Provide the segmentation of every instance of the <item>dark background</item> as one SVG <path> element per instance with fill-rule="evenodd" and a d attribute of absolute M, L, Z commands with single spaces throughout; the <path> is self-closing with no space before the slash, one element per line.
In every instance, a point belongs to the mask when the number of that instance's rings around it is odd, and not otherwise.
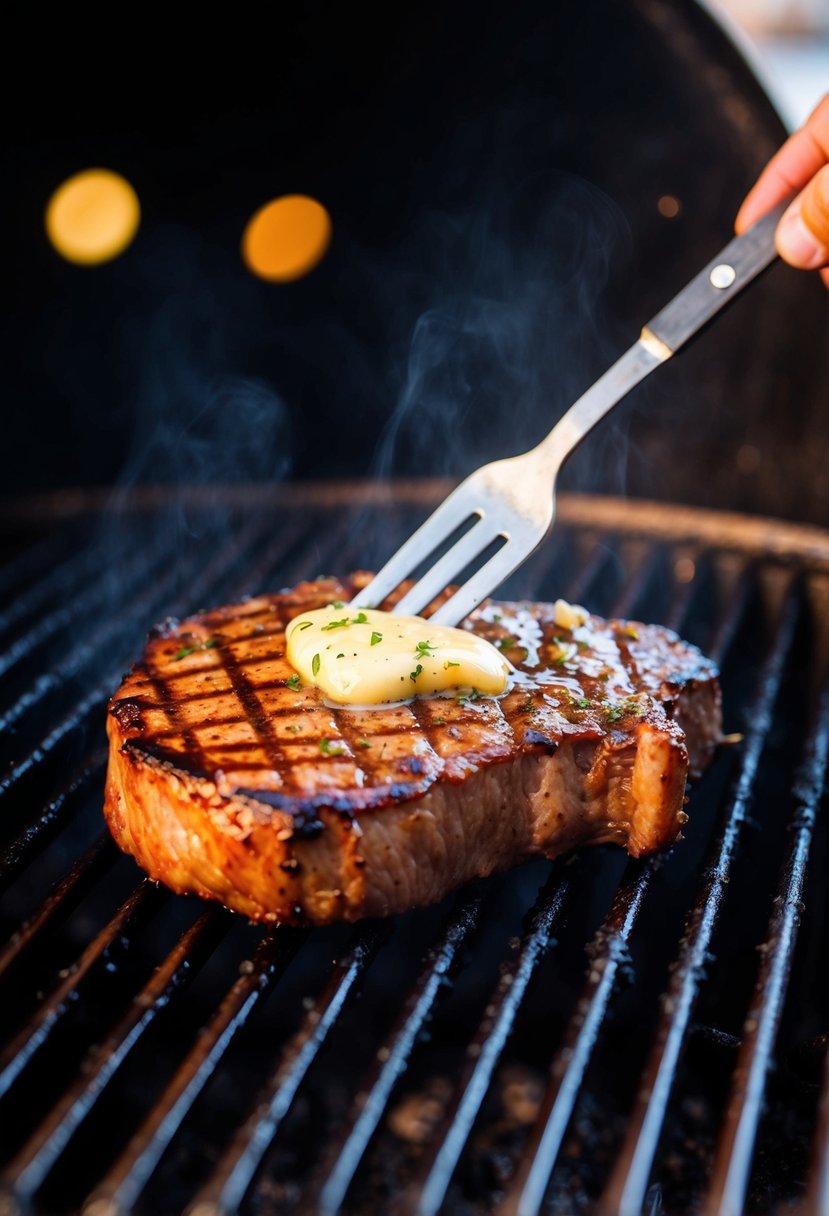
<path fill-rule="evenodd" d="M 323 2 L 264 9 L 225 7 L 219 19 L 142 10 L 106 18 L 72 12 L 59 20 L 29 6 L 8 9 L 4 225 L 7 279 L 2 320 L 6 385 L 3 485 L 7 497 L 53 486 L 463 473 L 486 459 L 517 452 L 539 439 L 581 390 L 636 338 L 640 327 L 728 239 L 739 200 L 785 134 L 762 90 L 718 28 L 689 0 L 474 4 L 388 6 L 383 11 Z M 658 372 L 590 438 L 567 468 L 567 485 L 827 522 L 828 304 L 817 278 L 776 266 L 679 358 Z M 42 211 L 54 187 L 75 171 L 100 164 L 123 173 L 137 189 L 143 212 L 138 238 L 122 257 L 99 268 L 78 268 L 61 261 L 45 240 Z M 303 281 L 279 286 L 254 280 L 238 256 L 241 233 L 251 214 L 271 197 L 307 191 L 333 215 L 333 244 L 323 263 Z M 665 194 L 681 201 L 679 216 L 668 220 L 656 205 Z"/>

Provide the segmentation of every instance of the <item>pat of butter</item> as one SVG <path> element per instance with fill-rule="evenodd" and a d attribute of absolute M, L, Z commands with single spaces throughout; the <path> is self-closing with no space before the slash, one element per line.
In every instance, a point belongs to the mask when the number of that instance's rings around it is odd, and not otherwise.
<path fill-rule="evenodd" d="M 421 617 L 399 616 L 384 611 L 333 605 L 301 614 L 289 623 L 286 630 L 286 657 L 303 681 L 316 685 L 331 701 L 343 704 L 371 705 L 405 700 L 413 696 L 467 687 L 492 696 L 504 692 L 511 668 L 494 645 L 466 630 L 433 624 Z"/>

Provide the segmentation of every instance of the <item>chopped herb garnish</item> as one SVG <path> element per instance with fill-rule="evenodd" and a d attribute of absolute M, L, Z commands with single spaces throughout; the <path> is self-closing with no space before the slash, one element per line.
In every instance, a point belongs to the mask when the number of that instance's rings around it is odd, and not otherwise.
<path fill-rule="evenodd" d="M 452 660 L 446 660 L 444 663 L 444 670 L 447 670 L 452 667 L 459 667 L 461 662 L 450 661 Z"/>
<path fill-rule="evenodd" d="M 286 686 L 292 690 L 297 692 L 301 690 L 301 684 L 299 675 L 293 674 L 286 682 Z"/>
<path fill-rule="evenodd" d="M 469 695 L 469 700 L 473 701 L 477 701 L 483 698 L 484 694 L 480 693 L 478 690 L 473 688 L 472 692 Z"/>
<path fill-rule="evenodd" d="M 537 712 L 537 707 L 529 697 L 519 708 L 519 712 L 527 714 L 532 714 Z"/>
<path fill-rule="evenodd" d="M 298 626 L 298 631 L 303 631 L 313 625 L 313 622 L 309 621 L 305 621 Z"/>
<path fill-rule="evenodd" d="M 328 755 L 343 755 L 343 750 L 342 746 L 336 743 L 333 743 L 327 739 L 321 739 L 319 745 L 321 753 Z"/>
<path fill-rule="evenodd" d="M 375 631 L 373 631 L 371 635 L 370 644 L 372 646 L 376 645 L 382 641 L 382 633 Z"/>
<path fill-rule="evenodd" d="M 357 616 L 351 619 L 351 623 L 354 624 L 367 623 L 368 619 L 364 611 L 360 611 Z"/>
<path fill-rule="evenodd" d="M 318 674 L 320 669 L 320 661 L 321 663 L 319 652 L 313 656 L 312 661 L 312 673 L 315 678 Z"/>
<path fill-rule="evenodd" d="M 341 652 L 336 655 L 337 660 L 342 658 L 345 657 L 344 652 Z"/>
<path fill-rule="evenodd" d="M 510 649 L 516 645 L 516 639 L 510 635 L 508 635 L 497 640 L 495 643 L 496 648 L 502 651 Z"/>
<path fill-rule="evenodd" d="M 343 601 L 335 600 L 330 606 L 337 610 L 341 609 L 345 606 Z"/>
<path fill-rule="evenodd" d="M 219 642 L 215 639 L 209 639 L 203 643 L 182 647 L 173 657 L 173 661 L 178 661 L 196 652 L 216 648 Z"/>
<path fill-rule="evenodd" d="M 369 740 L 363 739 L 357 739 L 358 746 L 362 748 L 370 748 L 372 745 Z"/>
<path fill-rule="evenodd" d="M 610 723 L 614 723 L 620 720 L 623 716 L 630 715 L 635 715 L 642 716 L 645 712 L 645 708 L 638 703 L 633 697 L 620 701 L 605 708 L 605 718 Z"/>
<path fill-rule="evenodd" d="M 415 668 L 410 674 L 410 680 L 415 683 L 423 671 L 422 665 L 418 663 Z"/>
<path fill-rule="evenodd" d="M 322 631 L 330 631 L 348 625 L 348 618 L 341 618 L 343 619 L 333 621 L 322 627 Z"/>
<path fill-rule="evenodd" d="M 493 613 L 492 620 L 497 623 L 498 622 L 502 619 L 502 615 L 498 613 Z"/>
<path fill-rule="evenodd" d="M 439 725 L 443 725 L 446 723 L 446 719 L 443 717 L 437 717 L 433 720 L 435 724 Z"/>
<path fill-rule="evenodd" d="M 296 734 L 300 733 L 301 729 L 300 725 L 295 723 L 287 723 L 285 729 L 286 731 L 291 733 Z"/>
<path fill-rule="evenodd" d="M 415 657 L 430 657 L 435 648 L 430 642 L 426 641 L 416 642 L 416 650 Z"/>
<path fill-rule="evenodd" d="M 469 696 L 465 694 L 461 694 L 456 697 L 457 704 L 464 705 L 469 701 Z"/>

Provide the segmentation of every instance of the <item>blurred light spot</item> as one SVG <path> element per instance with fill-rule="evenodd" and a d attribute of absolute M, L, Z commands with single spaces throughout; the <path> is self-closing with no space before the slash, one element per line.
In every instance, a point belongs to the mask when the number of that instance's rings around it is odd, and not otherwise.
<path fill-rule="evenodd" d="M 330 243 L 332 227 L 330 216 L 325 207 L 314 199 L 304 195 L 286 195 L 265 204 L 249 221 L 242 238 L 242 255 L 249 269 L 260 278 L 275 282 L 288 282 L 306 275 L 320 262 Z"/>
<path fill-rule="evenodd" d="M 88 169 L 69 178 L 54 192 L 46 208 L 45 223 L 47 235 L 58 253 L 71 262 L 82 265 L 94 265 L 106 262 L 120 255 L 133 240 L 140 222 L 140 205 L 135 191 L 127 180 L 115 172 L 104 169 Z"/>
<path fill-rule="evenodd" d="M 674 576 L 677 582 L 681 584 L 687 584 L 691 582 L 695 576 L 696 570 L 694 561 L 689 557 L 683 556 L 676 561 L 674 567 Z"/>
<path fill-rule="evenodd" d="M 681 210 L 681 201 L 672 195 L 662 195 L 657 202 L 657 207 L 659 214 L 665 218 L 672 219 L 677 217 Z"/>
<path fill-rule="evenodd" d="M 736 454 L 736 462 L 740 473 L 749 474 L 757 471 L 760 466 L 762 459 L 760 450 L 756 446 L 749 444 L 745 444 L 740 446 Z"/>

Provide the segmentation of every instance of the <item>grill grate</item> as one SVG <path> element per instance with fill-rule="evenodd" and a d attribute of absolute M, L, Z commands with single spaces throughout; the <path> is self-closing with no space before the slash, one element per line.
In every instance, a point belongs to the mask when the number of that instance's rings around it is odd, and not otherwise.
<path fill-rule="evenodd" d="M 6 606 L 0 612 L 0 915 L 7 943 L 0 949 L 0 1113 L 2 1120 L 2 1212 L 155 1213 L 376 1212 L 476 1214 L 698 1212 L 819 1214 L 829 1209 L 829 990 L 825 976 L 827 831 L 821 817 L 829 752 L 829 536 L 680 510 L 565 499 L 556 535 L 507 591 L 585 601 L 596 611 L 664 621 L 701 645 L 722 665 L 727 728 L 743 732 L 692 792 L 687 840 L 668 856 L 639 864 L 607 847 L 496 877 L 395 921 L 312 931 L 255 928 L 224 911 L 156 889 L 101 833 L 104 705 L 150 624 L 162 617 L 366 562 L 377 536 L 386 551 L 425 513 L 425 493 L 405 489 L 379 512 L 357 506 L 347 490 L 296 487 L 265 511 L 256 495 L 229 494 L 224 544 L 211 523 L 184 542 L 175 512 L 139 500 L 104 531 L 95 512 L 61 524 L 47 513 L 50 536 L 25 543 L 6 525 L 17 550 L 0 571 Z"/>

